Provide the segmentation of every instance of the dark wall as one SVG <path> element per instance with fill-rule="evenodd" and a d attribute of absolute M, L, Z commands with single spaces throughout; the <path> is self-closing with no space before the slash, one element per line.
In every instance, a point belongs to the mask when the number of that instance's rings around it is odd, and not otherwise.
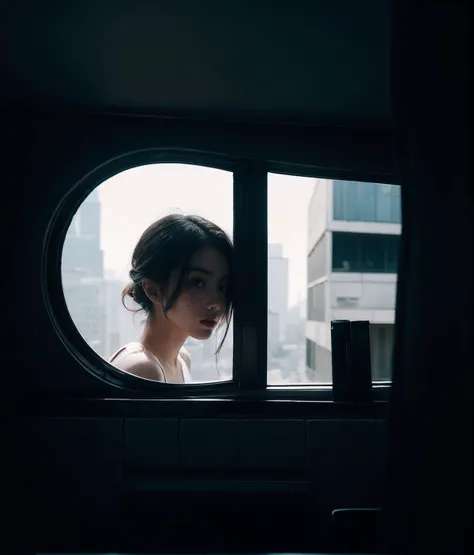
<path fill-rule="evenodd" d="M 42 550 L 67 548 L 121 550 L 143 548 L 156 549 L 225 549 L 251 546 L 268 550 L 319 550 L 330 546 L 330 513 L 333 508 L 381 506 L 386 423 L 380 419 L 332 419 L 206 418 L 30 417 L 8 420 L 14 441 L 7 451 L 7 461 L 14 465 L 12 482 L 4 485 L 4 499 L 9 503 L 9 522 L 28 526 L 28 534 L 19 539 L 15 530 L 7 527 L 3 535 L 3 545 Z"/>

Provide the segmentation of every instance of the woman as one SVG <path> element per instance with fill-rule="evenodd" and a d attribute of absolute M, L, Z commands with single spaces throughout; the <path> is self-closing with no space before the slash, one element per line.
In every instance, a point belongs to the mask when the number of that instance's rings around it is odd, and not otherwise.
<path fill-rule="evenodd" d="M 183 345 L 189 336 L 202 340 L 209 339 L 217 326 L 226 325 L 226 332 L 216 354 L 220 349 L 227 333 L 232 314 L 231 282 L 233 246 L 225 232 L 214 224 L 198 216 L 188 216 L 173 214 L 159 220 L 148 227 L 139 240 L 132 255 L 131 282 L 122 292 L 122 301 L 125 307 L 125 297 L 131 297 L 147 315 L 145 327 L 139 343 L 130 343 L 118 350 L 110 359 L 110 363 L 121 370 L 149 380 L 171 383 L 185 383 L 190 381 L 190 358 Z"/>

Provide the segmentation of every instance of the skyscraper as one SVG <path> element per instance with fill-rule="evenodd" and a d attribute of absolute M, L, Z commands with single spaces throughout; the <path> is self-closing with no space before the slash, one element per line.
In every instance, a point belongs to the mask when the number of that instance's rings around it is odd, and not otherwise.
<path fill-rule="evenodd" d="M 101 222 L 100 217 L 100 204 L 98 191 L 94 190 L 81 205 L 73 219 L 67 233 L 63 248 L 62 261 L 62 275 L 63 289 L 67 305 L 71 316 L 78 330 L 89 345 L 98 353 L 102 354 L 105 342 L 105 307 L 103 255 L 100 245 Z"/>
<path fill-rule="evenodd" d="M 309 206 L 308 275 L 308 304 L 306 329 L 307 369 L 308 380 L 316 382 L 331 382 L 331 321 L 336 319 L 357 320 L 369 320 L 371 324 L 371 347 L 373 380 L 390 380 L 392 350 L 394 333 L 395 303 L 399 241 L 401 230 L 401 211 L 400 188 L 394 185 L 326 180 L 318 180 Z"/>
<path fill-rule="evenodd" d="M 76 272 L 80 270 L 81 274 L 89 277 L 102 278 L 104 274 L 103 271 L 103 254 L 100 247 L 101 219 L 100 212 L 100 203 L 97 191 L 95 189 L 85 200 L 78 210 L 73 219 L 69 228 L 63 250 L 62 265 L 63 273 Z"/>
<path fill-rule="evenodd" d="M 269 328 L 269 344 L 273 343 L 276 345 L 283 343 L 285 339 L 285 327 L 287 322 L 289 285 L 288 282 L 288 259 L 283 257 L 282 244 L 269 244 L 268 251 L 268 308 L 269 316 L 272 322 L 279 321 Z"/>

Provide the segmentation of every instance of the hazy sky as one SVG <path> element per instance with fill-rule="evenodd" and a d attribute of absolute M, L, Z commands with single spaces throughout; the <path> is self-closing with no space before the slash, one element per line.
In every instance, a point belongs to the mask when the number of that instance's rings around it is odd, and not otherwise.
<path fill-rule="evenodd" d="M 137 240 L 146 227 L 160 217 L 175 212 L 200 215 L 214 222 L 231 235 L 233 226 L 233 205 L 232 174 L 224 171 L 196 166 L 173 164 L 154 164 L 131 169 L 114 176 L 98 187 L 101 206 L 101 246 L 104 252 L 104 264 L 106 269 L 114 271 L 118 277 L 127 279 L 131 255 Z M 290 306 L 306 295 L 307 220 L 308 205 L 316 179 L 270 174 L 268 187 L 269 193 L 269 242 L 283 244 L 283 256 L 289 259 L 289 298 Z"/>

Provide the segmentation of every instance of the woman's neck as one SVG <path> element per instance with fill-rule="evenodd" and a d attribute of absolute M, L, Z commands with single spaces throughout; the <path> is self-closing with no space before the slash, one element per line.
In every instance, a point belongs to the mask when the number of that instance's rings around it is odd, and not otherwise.
<path fill-rule="evenodd" d="M 178 367 L 178 355 L 187 337 L 182 331 L 171 323 L 164 314 L 150 317 L 147 321 L 141 337 L 141 342 L 144 347 L 155 355 L 166 368 L 175 369 Z"/>

